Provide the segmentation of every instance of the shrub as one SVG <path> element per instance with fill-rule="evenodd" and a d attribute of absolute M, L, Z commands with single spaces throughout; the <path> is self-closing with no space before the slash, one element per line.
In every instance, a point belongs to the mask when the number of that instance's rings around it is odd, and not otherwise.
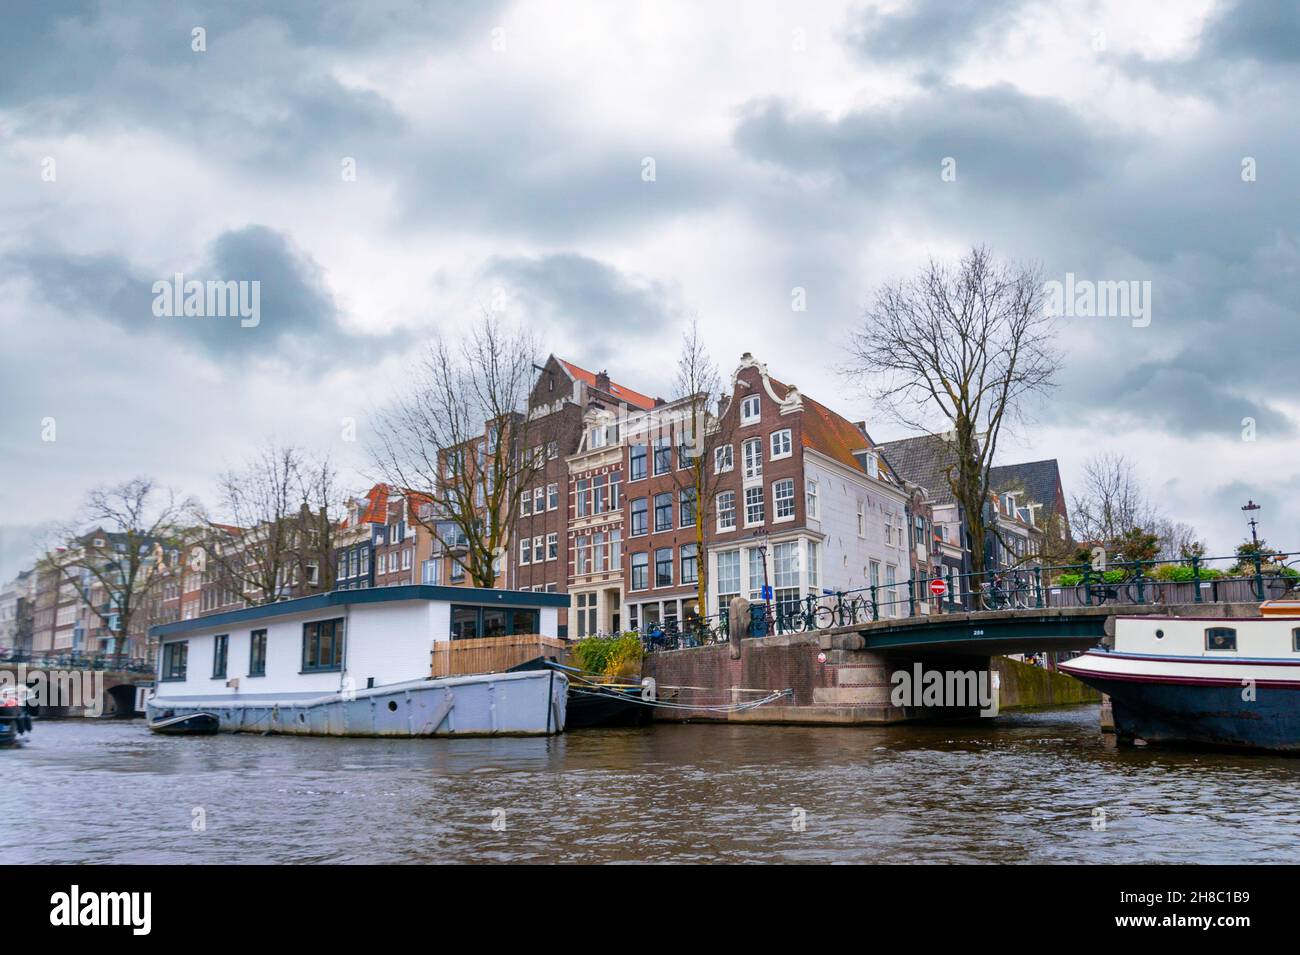
<path fill-rule="evenodd" d="M 583 671 L 610 679 L 639 676 L 643 650 L 641 638 L 635 632 L 614 636 L 588 636 L 579 641 L 573 649 L 573 653 Z"/>

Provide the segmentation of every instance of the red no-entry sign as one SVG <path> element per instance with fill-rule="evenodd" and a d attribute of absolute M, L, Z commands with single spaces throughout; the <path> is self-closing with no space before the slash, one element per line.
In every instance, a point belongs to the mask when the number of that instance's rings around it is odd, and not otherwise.
<path fill-rule="evenodd" d="M 932 594 L 936 596 L 944 596 L 947 592 L 947 585 L 944 580 L 937 578 L 930 581 L 929 585 L 929 589 Z"/>

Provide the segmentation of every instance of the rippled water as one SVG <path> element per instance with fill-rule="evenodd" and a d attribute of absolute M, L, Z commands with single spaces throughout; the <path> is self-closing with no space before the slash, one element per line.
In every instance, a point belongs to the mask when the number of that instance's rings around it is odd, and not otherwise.
<path fill-rule="evenodd" d="M 699 725 L 579 732 L 552 739 L 384 741 L 233 736 L 170 738 L 150 735 L 141 723 L 39 722 L 28 746 L 0 753 L 0 862 L 400 862 L 569 861 L 1006 862 L 1300 862 L 1300 759 L 1148 749 L 1108 751 L 1099 736 L 1096 707 L 1079 707 L 945 726 L 830 728 Z M 791 831 L 795 807 L 806 811 L 806 831 Z M 1104 832 L 1092 828 L 1097 807 L 1107 810 Z M 202 808 L 206 829 L 194 832 L 195 807 Z"/>

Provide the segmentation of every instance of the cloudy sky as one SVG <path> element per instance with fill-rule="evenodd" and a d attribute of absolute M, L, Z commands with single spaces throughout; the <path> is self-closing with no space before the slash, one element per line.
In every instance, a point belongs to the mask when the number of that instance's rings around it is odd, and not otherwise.
<path fill-rule="evenodd" d="M 11 572 L 33 528 L 71 514 L 90 486 L 140 475 L 210 498 L 213 474 L 272 436 L 333 455 L 359 487 L 366 483 L 365 430 L 427 338 L 494 306 L 531 325 L 554 352 L 649 393 L 668 393 L 683 320 L 696 313 L 724 370 L 750 349 L 779 376 L 888 439 L 903 433 L 832 370 L 877 285 L 981 242 L 1010 260 L 1038 262 L 1048 278 L 1151 282 L 1151 322 L 1075 317 L 1059 322 L 1066 362 L 1058 390 L 1006 444 L 1003 461 L 1059 457 L 1067 487 L 1094 450 L 1127 453 L 1171 516 L 1194 524 L 1220 553 L 1242 537 L 1241 504 L 1254 497 L 1270 542 L 1299 550 L 1300 164 L 1300 14 L 1284 3 L 920 0 L 910 3 L 430 3 L 407 0 L 255 2 L 14 0 L 0 39 L 0 571 Z M 152 284 L 173 277 L 261 281 L 261 323 L 154 316 Z M 792 311 L 792 289 L 806 289 L 807 312 Z M 345 418 L 356 419 L 357 441 L 343 440 Z M 1255 419 L 1255 440 L 1243 440 L 1243 418 Z"/>

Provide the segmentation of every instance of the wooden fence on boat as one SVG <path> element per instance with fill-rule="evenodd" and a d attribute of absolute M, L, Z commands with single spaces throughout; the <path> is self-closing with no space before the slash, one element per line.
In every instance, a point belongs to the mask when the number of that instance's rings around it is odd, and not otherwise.
<path fill-rule="evenodd" d="M 436 678 L 503 671 L 539 656 L 550 656 L 562 661 L 567 643 L 562 639 L 538 635 L 504 635 L 496 637 L 467 638 L 435 643 L 432 653 L 431 678 Z"/>

